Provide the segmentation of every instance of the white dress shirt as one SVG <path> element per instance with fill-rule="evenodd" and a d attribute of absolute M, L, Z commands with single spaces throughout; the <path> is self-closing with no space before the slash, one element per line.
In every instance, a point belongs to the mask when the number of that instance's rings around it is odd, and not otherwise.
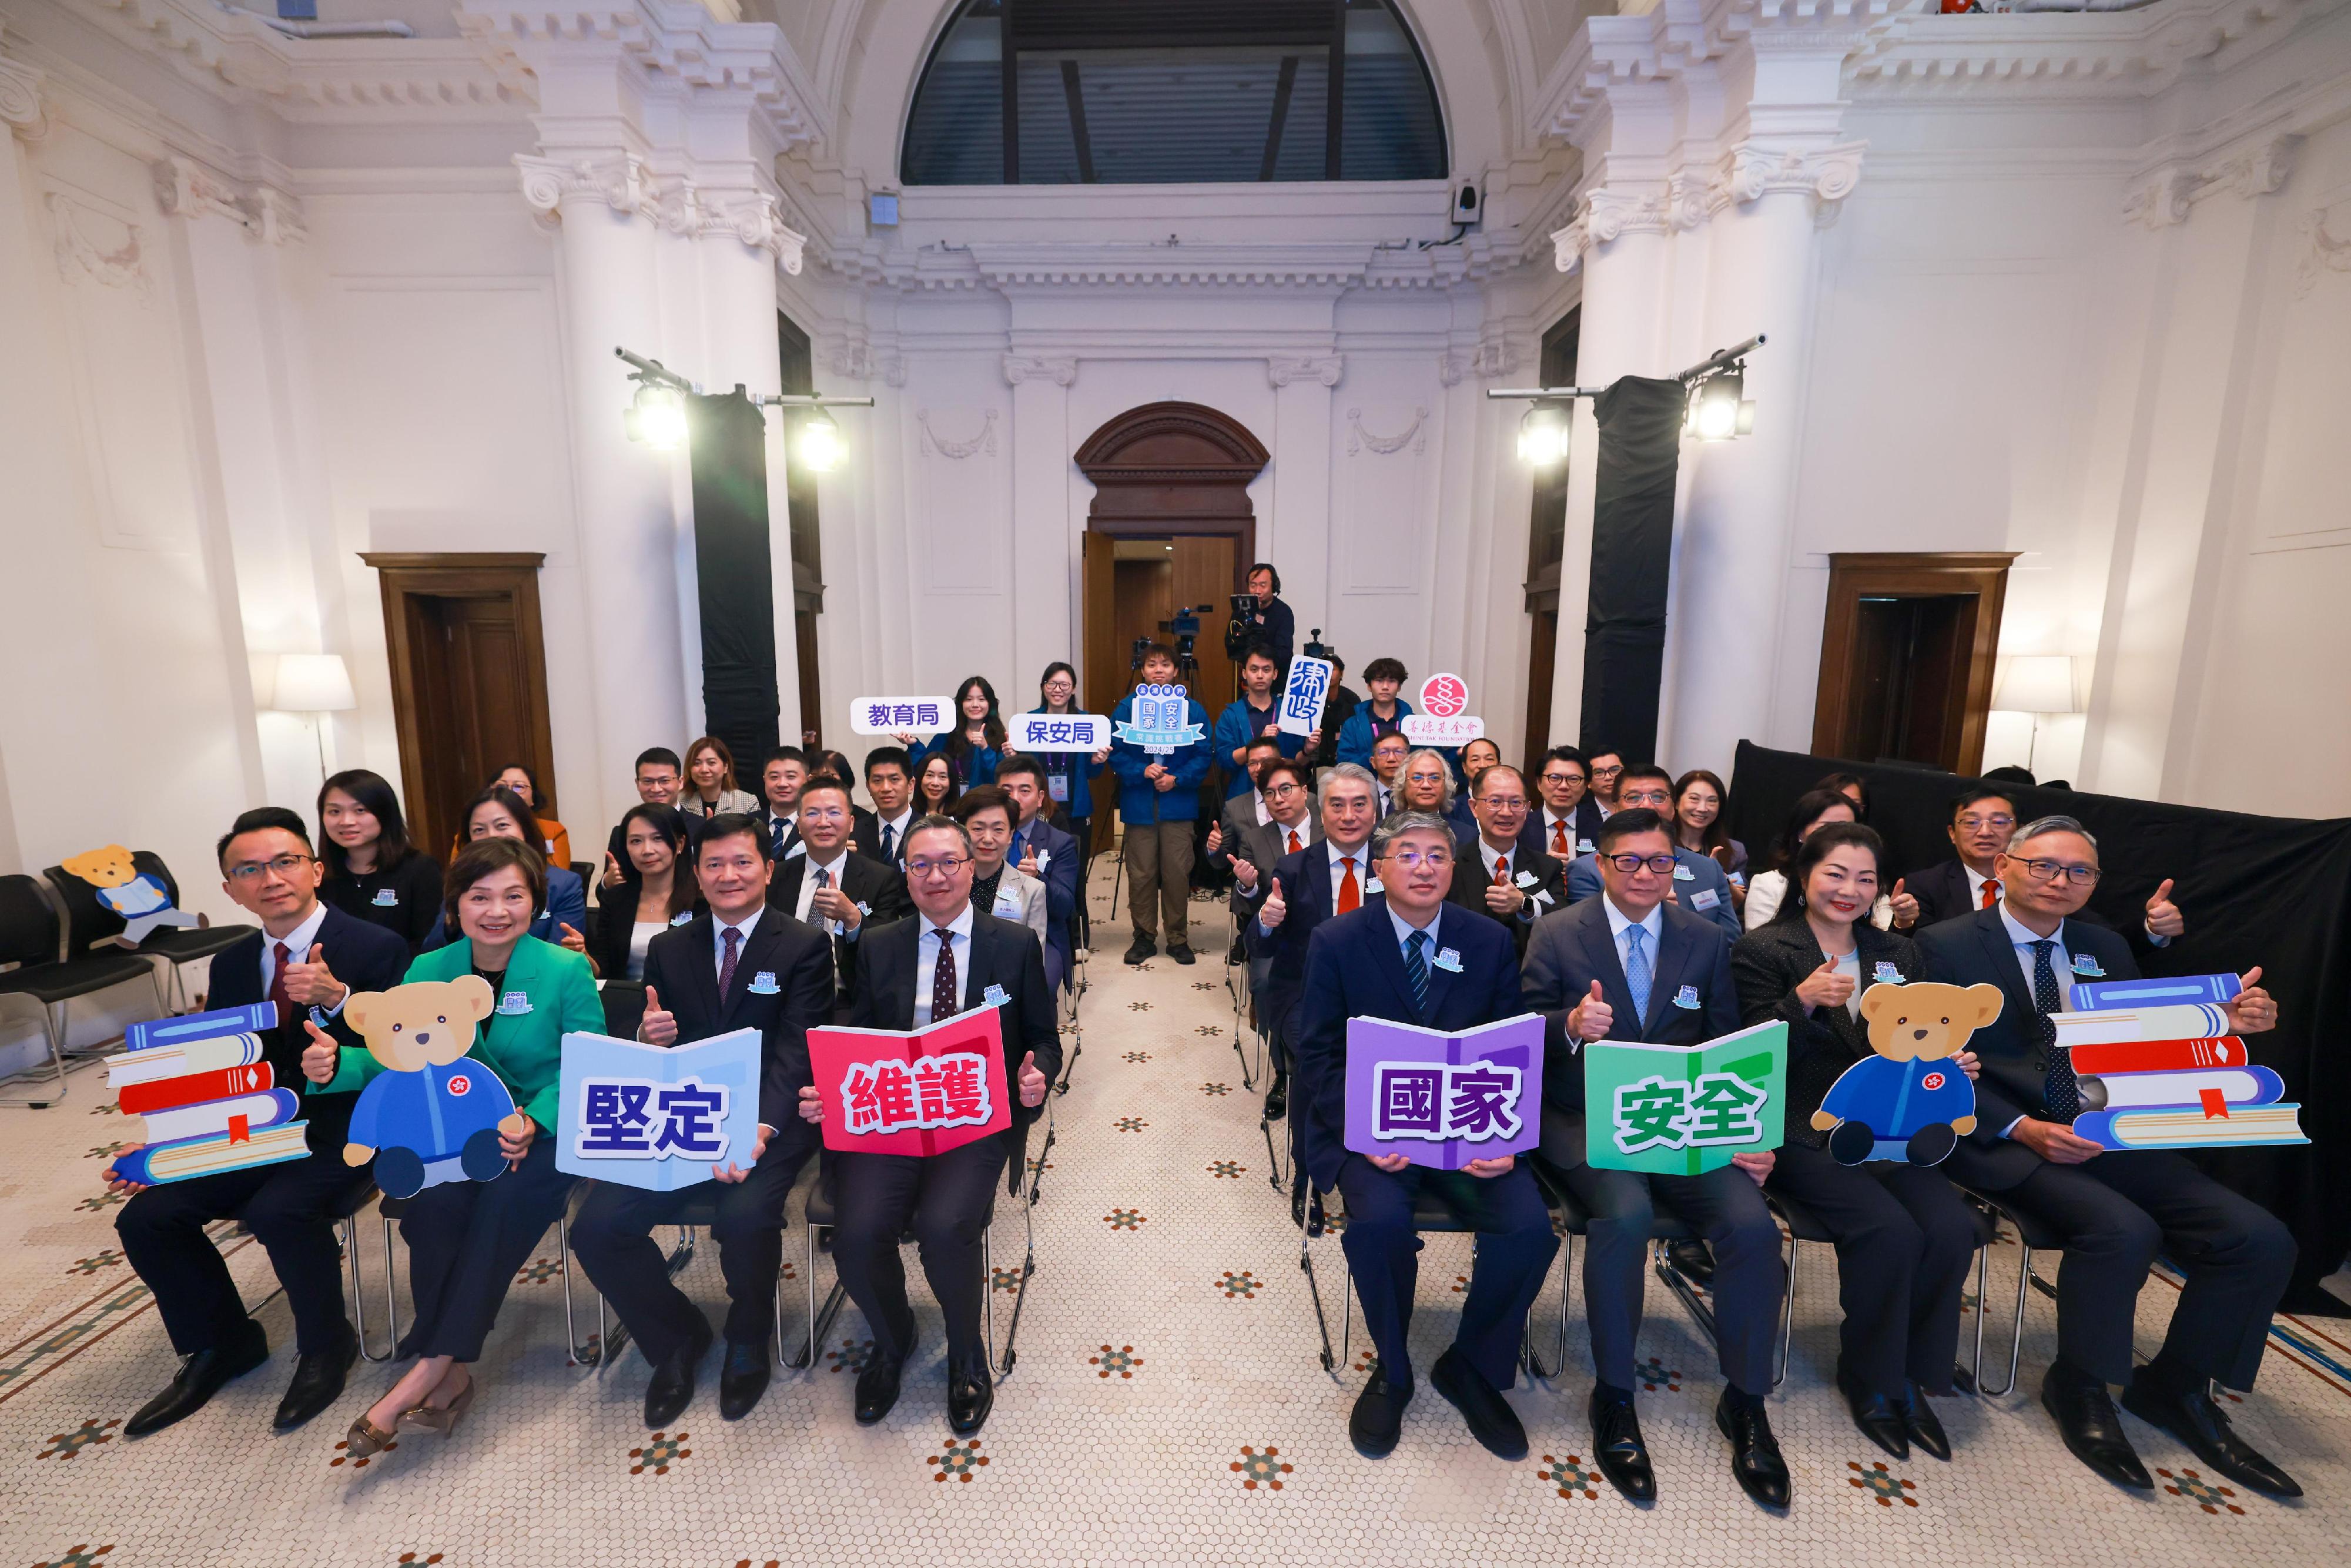
<path fill-rule="evenodd" d="M 1546 805 L 1542 809 L 1541 830 L 1542 843 L 1546 852 L 1555 852 L 1558 831 L 1563 827 L 1568 859 L 1583 852 L 1573 816 L 1561 817 Z"/>
<path fill-rule="evenodd" d="M 1441 902 L 1425 926 L 1415 927 L 1398 913 L 1392 903 L 1387 907 L 1400 952 L 1405 950 L 1413 933 L 1417 930 L 1426 933 L 1424 960 L 1433 965 L 1437 950 L 1438 929 L 1443 909 Z"/>
<path fill-rule="evenodd" d="M 1344 880 L 1344 867 L 1351 862 L 1355 868 L 1359 893 L 1364 898 L 1370 895 L 1368 863 L 1368 842 L 1358 846 L 1351 852 L 1342 851 L 1336 842 L 1326 840 L 1332 909 L 1336 913 L 1341 889 Z"/>
<path fill-rule="evenodd" d="M 877 819 L 877 841 L 883 829 L 889 830 L 890 844 L 886 852 L 879 841 L 872 849 L 875 857 L 894 862 L 902 855 L 906 832 L 916 816 L 910 807 L 894 819 Z"/>
<path fill-rule="evenodd" d="M 1987 881 L 1991 880 L 1962 861 L 1962 868 L 1967 880 L 1968 893 L 1968 907 L 1971 909 L 1982 908 L 1982 891 Z"/>
<path fill-rule="evenodd" d="M 831 919 L 811 920 L 813 894 L 817 885 L 816 873 L 820 870 L 828 873 L 830 886 L 839 889 L 848 858 L 845 846 L 836 851 L 835 859 L 829 862 L 817 863 L 811 852 L 800 872 L 800 881 L 795 909 L 795 918 L 806 923 L 818 925 L 830 935 L 839 935 L 841 923 Z"/>
<path fill-rule="evenodd" d="M 914 917 L 920 922 L 916 971 L 914 977 L 914 1026 L 919 1030 L 933 1022 L 932 997 L 941 940 L 937 935 L 938 927 L 917 909 Z M 973 913 L 967 902 L 946 928 L 956 962 L 956 975 L 958 1000 L 969 991 Z"/>
<path fill-rule="evenodd" d="M 1654 907 L 1645 918 L 1636 922 L 1620 911 L 1614 902 L 1604 894 L 1604 907 L 1622 968 L 1629 974 L 1630 945 L 1625 934 L 1636 925 L 1646 933 L 1645 948 L 1654 984 L 1658 952 L 1661 945 L 1663 921 L 1662 904 Z"/>
<path fill-rule="evenodd" d="M 738 965 L 747 946 L 749 937 L 757 926 L 766 908 L 763 903 L 738 925 L 730 926 L 713 916 L 714 972 L 723 972 L 726 945 L 724 935 L 729 928 L 741 933 L 737 951 Z"/>
<path fill-rule="evenodd" d="M 1503 869 L 1506 880 L 1515 886 L 1515 843 L 1510 851 L 1498 852 L 1487 843 L 1481 833 L 1476 841 L 1488 884 L 1493 884 L 1498 865 Z M 1541 912 L 1537 894 L 1532 889 L 1520 888 L 1523 898 L 1514 918 L 1531 921 Z"/>
<path fill-rule="evenodd" d="M 1256 820 L 1259 825 L 1265 825 L 1272 821 L 1270 810 L 1261 789 L 1252 791 Z"/>
<path fill-rule="evenodd" d="M 1269 819 L 1269 823 L 1274 830 L 1278 846 L 1283 854 L 1289 853 L 1288 836 L 1293 832 L 1297 835 L 1300 850 L 1310 847 L 1319 840 L 1313 813 L 1310 810 L 1302 815 L 1294 826 L 1284 825 Z"/>
<path fill-rule="evenodd" d="M 310 913 L 300 925 L 282 938 L 270 937 L 265 930 L 261 956 L 262 992 L 265 998 L 269 994 L 276 978 L 276 946 L 282 941 L 295 963 L 307 961 L 310 949 L 318 942 L 318 933 L 325 922 L 328 907 L 323 902 L 314 902 Z M 294 1021 L 281 1019 L 281 1024 Z"/>
<path fill-rule="evenodd" d="M 2004 894 L 1997 904 L 2001 922 L 2020 964 L 2026 997 L 2033 998 L 2037 960 L 2033 945 L 2044 939 L 2015 919 L 2007 910 Z M 2071 976 L 2072 957 L 2063 939 L 2063 923 L 2050 940 L 2050 961 L 2060 988 L 2061 1004 Z M 2026 1118 L 2019 1116 L 2002 1129 L 2002 1136 L 2011 1136 L 2015 1126 Z"/>

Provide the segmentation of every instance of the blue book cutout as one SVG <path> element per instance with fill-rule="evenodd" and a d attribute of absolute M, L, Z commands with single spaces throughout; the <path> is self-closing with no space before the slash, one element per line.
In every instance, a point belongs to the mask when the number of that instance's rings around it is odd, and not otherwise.
<path fill-rule="evenodd" d="M 562 1172 L 657 1192 L 671 1192 L 710 1181 L 714 1166 L 750 1166 L 758 1145 L 763 1037 L 748 1028 L 688 1045 L 664 1048 L 594 1033 L 571 1031 L 563 1036 L 557 1132 L 557 1166 Z"/>
<path fill-rule="evenodd" d="M 191 1041 L 248 1032 L 262 1032 L 275 1028 L 278 1021 L 275 1002 L 262 1002 L 182 1016 L 141 1020 L 129 1024 L 125 1030 L 125 1045 L 131 1051 L 183 1045 Z"/>
<path fill-rule="evenodd" d="M 2076 982 L 2069 987 L 2069 1011 L 2084 1012 L 2200 1003 L 2219 1005 L 2232 1001 L 2243 989 L 2240 976 L 2232 973 L 2198 976 Z"/>

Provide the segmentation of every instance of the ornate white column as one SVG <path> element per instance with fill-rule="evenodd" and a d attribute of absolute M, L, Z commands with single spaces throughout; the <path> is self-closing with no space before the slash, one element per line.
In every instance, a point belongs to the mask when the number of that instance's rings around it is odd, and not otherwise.
<path fill-rule="evenodd" d="M 1003 356 L 1002 371 L 1012 390 L 1012 586 L 1015 680 L 1021 707 L 1033 705 L 1029 694 L 1048 663 L 1077 656 L 1078 600 L 1082 591 L 1079 532 L 1071 517 L 1072 435 L 1068 426 L 1068 391 L 1079 373 L 1076 357 L 1015 353 Z M 1016 693 L 1002 693 L 1008 708 Z"/>
<path fill-rule="evenodd" d="M 1343 355 L 1273 356 L 1269 359 L 1269 378 L 1277 393 L 1271 469 L 1273 483 L 1270 526 L 1259 530 L 1259 554 L 1283 569 L 1283 597 L 1296 612 L 1298 644 L 1302 647 L 1311 627 L 1319 624 L 1351 661 L 1354 674 L 1374 654 L 1347 645 L 1337 624 L 1336 580 L 1331 562 L 1332 392 L 1343 372 Z"/>

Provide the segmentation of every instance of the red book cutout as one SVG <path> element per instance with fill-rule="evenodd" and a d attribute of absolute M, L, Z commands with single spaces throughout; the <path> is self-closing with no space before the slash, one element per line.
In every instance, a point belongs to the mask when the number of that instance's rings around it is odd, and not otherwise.
<path fill-rule="evenodd" d="M 1009 1126 L 1015 1085 L 1007 1081 L 999 1010 L 992 1007 L 967 1011 L 919 1030 L 901 1031 L 818 1027 L 807 1033 L 814 1082 L 824 1101 L 823 1142 L 828 1149 L 926 1156 L 950 1150 Z"/>
<path fill-rule="evenodd" d="M 266 1061 L 122 1086 L 118 1092 L 119 1110 L 125 1115 L 142 1115 L 273 1088 L 275 1073 Z"/>
<path fill-rule="evenodd" d="M 2244 1043 L 2235 1036 L 2200 1039 L 2120 1043 L 2072 1048 L 2071 1058 L 2076 1074 L 2090 1075 L 2129 1071 L 2174 1071 L 2246 1066 L 2251 1060 Z"/>

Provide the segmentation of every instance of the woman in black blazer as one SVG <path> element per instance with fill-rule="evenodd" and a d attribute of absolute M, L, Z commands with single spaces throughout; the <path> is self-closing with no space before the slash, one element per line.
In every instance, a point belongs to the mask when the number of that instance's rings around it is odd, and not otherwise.
<path fill-rule="evenodd" d="M 1779 1019 L 1789 1024 L 1785 1140 L 1766 1186 L 1811 1209 L 1835 1236 L 1844 1319 L 1836 1380 L 1862 1432 L 1899 1459 L 1913 1443 L 1938 1458 L 1949 1458 L 1949 1443 L 1925 1396 L 1951 1394 L 1964 1280 L 1980 1235 L 1974 1215 L 1947 1179 L 1933 1167 L 1876 1160 L 1849 1167 L 1832 1159 L 1811 1119 L 1844 1070 L 1874 1053 L 1859 998 L 1871 986 L 1915 980 L 1923 975 L 1918 953 L 1907 937 L 1876 927 L 1869 915 L 1879 895 L 1884 842 L 1871 828 L 1850 822 L 1823 824 L 1805 839 L 1788 869 L 1788 895 L 1776 918 L 1740 939 L 1729 960 L 1747 1026 Z M 1974 1058 L 1963 1053 L 1960 1063 L 1973 1076 Z"/>

